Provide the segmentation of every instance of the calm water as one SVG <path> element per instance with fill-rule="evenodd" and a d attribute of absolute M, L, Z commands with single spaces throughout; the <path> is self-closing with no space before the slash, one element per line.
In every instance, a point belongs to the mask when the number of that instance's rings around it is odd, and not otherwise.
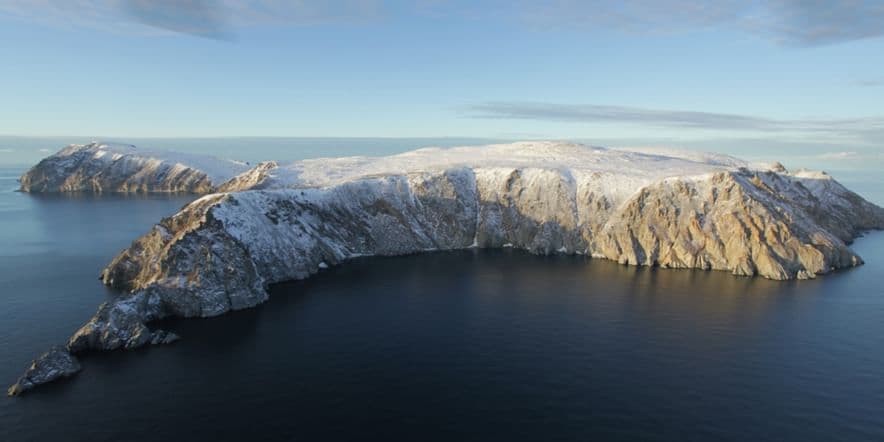
<path fill-rule="evenodd" d="M 874 233 L 854 245 L 869 264 L 812 281 L 780 283 L 713 272 L 638 269 L 579 257 L 538 257 L 514 251 L 455 252 L 396 258 L 362 259 L 324 272 L 312 279 L 274 287 L 271 301 L 258 308 L 207 320 L 171 321 L 161 326 L 178 332 L 185 339 L 171 346 L 95 355 L 84 359 L 84 371 L 72 380 L 48 386 L 22 398 L 0 398 L 0 441 L 38 440 L 330 440 L 363 439 L 392 440 L 770 440 L 829 441 L 884 440 L 884 284 L 884 233 Z M 10 385 L 33 357 L 53 343 L 62 343 L 109 295 L 96 278 L 111 257 L 162 216 L 176 211 L 189 197 L 105 198 L 40 197 L 12 192 L 19 169 L 0 169 L 0 379 Z"/>

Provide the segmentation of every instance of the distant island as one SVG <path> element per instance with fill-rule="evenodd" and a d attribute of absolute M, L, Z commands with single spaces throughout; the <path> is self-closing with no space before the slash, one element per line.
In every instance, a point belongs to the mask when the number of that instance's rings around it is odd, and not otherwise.
<path fill-rule="evenodd" d="M 100 275 L 105 284 L 125 293 L 99 307 L 98 312 L 61 347 L 56 347 L 37 359 L 9 392 L 10 396 L 79 371 L 76 354 L 90 350 L 110 350 L 171 342 L 178 338 L 169 332 L 149 329 L 149 323 L 167 317 L 210 317 L 266 302 L 269 284 L 306 277 L 357 256 L 399 255 L 441 250 L 513 247 L 541 254 L 579 254 L 634 265 L 730 271 L 735 275 L 758 276 L 776 280 L 805 279 L 863 263 L 847 245 L 865 230 L 884 228 L 884 210 L 852 192 L 823 172 L 786 170 L 781 164 L 753 165 L 730 156 L 683 151 L 608 149 L 561 142 L 525 142 L 509 144 L 448 148 L 426 148 L 387 157 L 354 157 L 305 160 L 283 165 L 271 161 L 252 166 L 246 163 L 160 151 L 143 151 L 133 146 L 97 143 L 70 146 L 45 159 L 20 178 L 22 192 L 191 192 L 205 195 L 159 223 L 111 261 Z"/>

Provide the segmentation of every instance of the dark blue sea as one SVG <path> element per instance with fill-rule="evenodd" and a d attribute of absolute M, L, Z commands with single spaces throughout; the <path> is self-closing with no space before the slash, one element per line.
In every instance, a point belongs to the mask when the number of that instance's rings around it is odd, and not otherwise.
<path fill-rule="evenodd" d="M 884 441 L 884 235 L 882 231 L 859 239 L 853 246 L 868 263 L 810 281 L 776 282 L 718 272 L 637 268 L 572 256 L 539 257 L 513 250 L 440 253 L 391 258 L 364 258 L 324 271 L 312 279 L 275 286 L 268 304 L 212 319 L 176 320 L 161 324 L 184 338 L 170 346 L 86 356 L 81 374 L 18 398 L 0 398 L 0 441 L 344 440 L 421 441 L 501 440 L 778 441 Z M 175 212 L 193 196 L 39 196 L 14 192 L 22 166 L 0 168 L 0 382 L 11 385 L 35 355 L 64 340 L 93 314 L 99 303 L 113 295 L 98 282 L 99 271 L 116 254 L 161 217 Z M 855 182 L 868 181 L 868 190 L 880 189 L 880 176 L 868 172 Z"/>

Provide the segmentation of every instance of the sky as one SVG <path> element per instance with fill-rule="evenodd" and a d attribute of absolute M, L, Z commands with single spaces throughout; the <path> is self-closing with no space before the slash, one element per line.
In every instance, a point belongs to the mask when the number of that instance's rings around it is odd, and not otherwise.
<path fill-rule="evenodd" d="M 306 137 L 480 137 L 500 139 L 580 139 L 606 145 L 715 146 L 719 149 L 783 149 L 793 153 L 812 148 L 821 161 L 884 161 L 884 2 L 857 0 L 745 0 L 741 1 L 635 0 L 462 1 L 306 0 L 0 0 L 0 135 L 104 137 L 218 137 L 241 136 Z"/>

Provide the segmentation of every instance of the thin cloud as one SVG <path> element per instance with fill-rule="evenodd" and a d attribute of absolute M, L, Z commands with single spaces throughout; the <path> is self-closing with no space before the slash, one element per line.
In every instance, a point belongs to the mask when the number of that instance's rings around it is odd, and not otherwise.
<path fill-rule="evenodd" d="M 882 140 L 884 133 L 884 117 L 869 117 L 830 119 L 775 119 L 749 115 L 681 110 L 672 110 L 589 104 L 569 104 L 526 102 L 487 102 L 466 107 L 466 116 L 474 118 L 528 120 L 590 124 L 607 123 L 642 125 L 663 128 L 739 132 L 804 134 L 816 137 L 834 137 L 851 138 L 858 141 L 873 142 Z"/>
<path fill-rule="evenodd" d="M 866 87 L 873 87 L 884 86 L 884 78 L 878 78 L 876 79 L 871 79 L 859 80 L 855 83 L 859 86 Z"/>
<path fill-rule="evenodd" d="M 14 153 L 15 151 L 14 149 L 6 148 L 0 148 L 0 153 Z"/>
<path fill-rule="evenodd" d="M 884 128 L 884 118 L 876 117 L 837 119 L 805 119 L 783 120 L 736 114 L 678 110 L 667 110 L 620 106 L 585 104 L 586 105 L 530 102 L 487 102 L 468 107 L 472 117 L 481 118 L 519 119 L 573 122 L 619 122 L 705 129 L 774 131 L 795 130 L 865 129 Z"/>
<path fill-rule="evenodd" d="M 227 9 L 220 3 L 203 0 L 130 0 L 119 2 L 120 10 L 140 23 L 153 27 L 179 33 L 220 40 L 232 40 L 234 35 L 231 29 Z"/>
<path fill-rule="evenodd" d="M 600 27 L 642 32 L 673 31 L 685 31 L 715 27 L 750 33 L 786 44 L 800 46 L 817 46 L 875 37 L 884 36 L 884 3 L 879 0 L 768 0 L 764 1 L 722 0 L 714 2 L 697 2 L 693 0 L 622 0 L 618 1 L 598 0 L 555 0 L 543 4 L 528 2 L 532 6 L 523 11 L 526 20 L 541 25 L 556 27 L 575 25 L 592 29 Z"/>
<path fill-rule="evenodd" d="M 582 105 L 532 102 L 490 102 L 470 106 L 468 109 L 474 118 L 535 120 L 586 123 L 611 122 L 649 124 L 682 127 L 725 129 L 744 129 L 770 126 L 770 121 L 760 118 L 738 115 L 690 111 L 662 110 L 606 105 Z"/>
<path fill-rule="evenodd" d="M 810 46 L 828 44 L 875 37 L 884 36 L 884 4 L 879 0 L 837 0 L 819 1 L 797 0 L 778 0 L 771 2 L 770 14 L 766 20 L 761 18 L 760 23 L 768 29 L 784 37 L 786 41 Z"/>
<path fill-rule="evenodd" d="M 884 2 L 877 0 L 719 0 L 712 2 L 698 2 L 693 0 L 492 0 L 477 2 L 470 0 L 418 0 L 402 4 L 388 0 L 51 0 L 0 0 L 0 13 L 63 26 L 75 23 L 120 29 L 119 20 L 135 21 L 159 29 L 210 38 L 229 39 L 243 27 L 282 25 L 287 26 L 372 21 L 395 14 L 401 21 L 429 16 L 437 18 L 457 17 L 469 20 L 496 21 L 521 26 L 528 25 L 538 29 L 615 30 L 630 32 L 674 32 L 718 28 L 747 33 L 788 45 L 816 46 L 884 36 Z"/>
<path fill-rule="evenodd" d="M 829 152 L 818 155 L 817 158 L 827 160 L 848 160 L 861 158 L 859 152 L 849 151 L 842 151 L 840 152 Z"/>
<path fill-rule="evenodd" d="M 256 0 L 239 1 L 235 0 L 0 0 L 0 14 L 59 27 L 82 26 L 118 32 L 132 32 L 131 22 L 136 22 L 150 28 L 219 40 L 233 40 L 240 29 L 261 26 L 301 26 L 343 22 L 360 22 L 377 19 L 382 13 L 382 0 L 326 0 L 322 1 L 294 0 L 290 1 Z"/>

